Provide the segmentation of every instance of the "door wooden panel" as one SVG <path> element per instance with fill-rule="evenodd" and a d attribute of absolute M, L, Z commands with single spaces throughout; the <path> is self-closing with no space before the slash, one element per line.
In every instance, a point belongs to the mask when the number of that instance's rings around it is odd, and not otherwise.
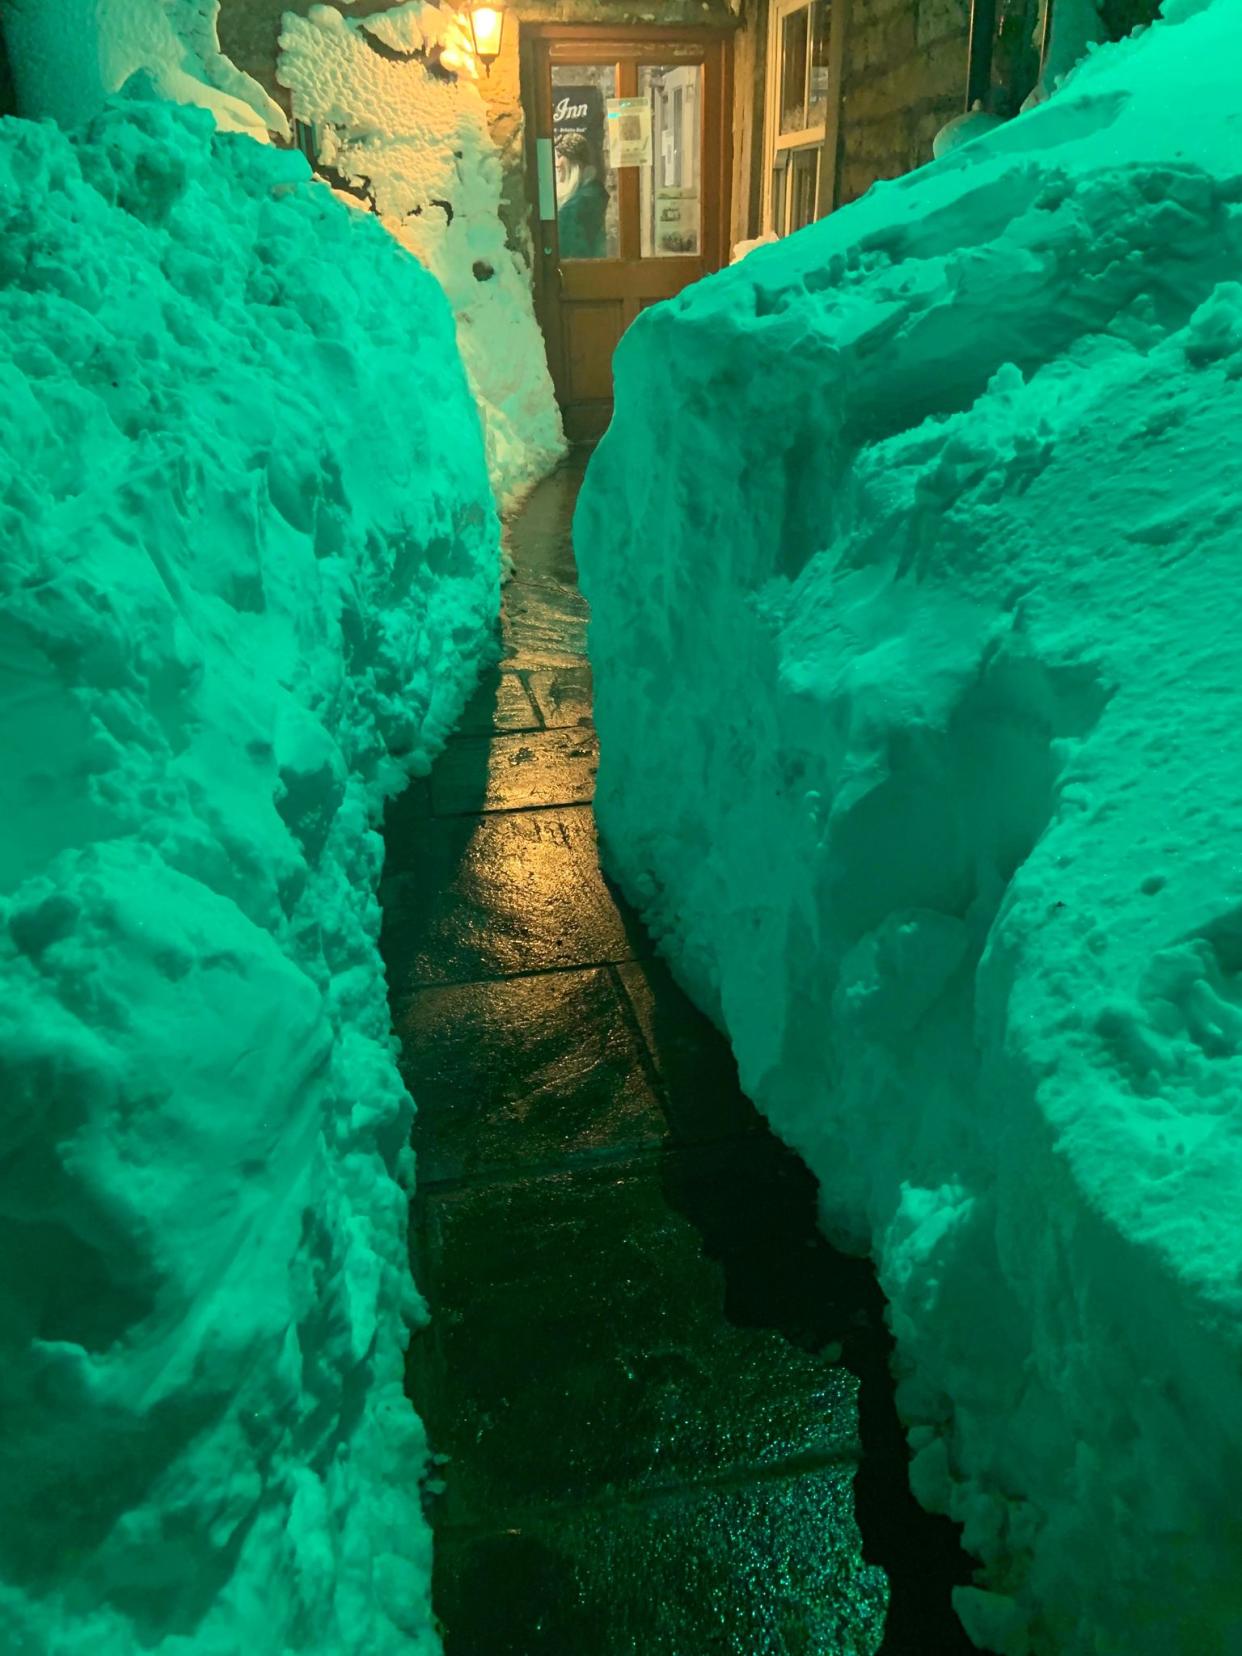
<path fill-rule="evenodd" d="M 579 401 L 609 401 L 612 393 L 611 358 L 625 326 L 622 305 L 614 299 L 598 302 L 585 302 L 565 306 L 563 322 L 567 359 L 567 376 Z"/>
<path fill-rule="evenodd" d="M 730 41 L 716 32 L 688 29 L 634 29 L 525 25 L 522 47 L 530 168 L 536 195 L 536 303 L 567 434 L 572 440 L 598 436 L 612 415 L 612 357 L 622 333 L 647 305 L 671 297 L 727 260 Z M 625 120 L 637 108 L 646 110 L 652 137 L 644 163 L 611 167 L 602 128 L 593 142 L 590 122 Z"/>

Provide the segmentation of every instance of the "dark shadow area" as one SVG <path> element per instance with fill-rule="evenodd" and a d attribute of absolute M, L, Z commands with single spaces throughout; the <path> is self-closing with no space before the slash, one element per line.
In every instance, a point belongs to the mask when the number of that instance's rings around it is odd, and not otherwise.
<path fill-rule="evenodd" d="M 598 1651 L 602 1634 L 607 1637 L 608 1605 L 586 1605 L 576 1583 L 572 1561 L 564 1551 L 542 1537 L 514 1529 L 467 1543 L 438 1549 L 435 1600 L 450 1617 L 446 1647 L 455 1656 L 531 1656 L 537 1652 Z"/>
<path fill-rule="evenodd" d="M 701 1235 L 705 1253 L 724 1271 L 726 1317 L 738 1326 L 773 1330 L 799 1349 L 820 1356 L 830 1352 L 857 1381 L 861 1454 L 854 1480 L 854 1507 L 866 1559 L 882 1568 L 889 1581 L 890 1604 L 879 1656 L 967 1656 L 975 1650 L 951 1607 L 951 1588 L 972 1582 L 974 1562 L 960 1547 L 960 1525 L 922 1510 L 909 1487 L 909 1449 L 896 1408 L 891 1360 L 893 1342 L 885 1321 L 885 1301 L 870 1261 L 839 1254 L 824 1238 L 818 1225 L 817 1180 L 804 1164 L 775 1138 L 754 1112 L 754 1132 L 719 1148 L 708 1178 L 674 1154 L 664 1160 L 664 1187 L 669 1204 L 687 1215 Z M 677 1040 L 677 1019 L 668 1019 L 664 1029 L 657 1020 L 656 1045 Z"/>
<path fill-rule="evenodd" d="M 0 16 L 0 117 L 17 114 L 16 93 L 4 36 L 3 20 Z"/>
<path fill-rule="evenodd" d="M 974 1562 L 961 1546 L 961 1525 L 922 1510 L 908 1485 L 909 1450 L 895 1404 L 891 1365 L 892 1339 L 882 1321 L 845 1340 L 845 1362 L 860 1382 L 859 1411 L 863 1452 L 854 1487 L 855 1516 L 864 1539 L 864 1556 L 882 1566 L 890 1583 L 890 1606 L 879 1656 L 970 1656 L 975 1650 L 951 1607 L 951 1588 L 973 1582 Z M 884 1301 L 876 1284 L 875 1299 Z"/>

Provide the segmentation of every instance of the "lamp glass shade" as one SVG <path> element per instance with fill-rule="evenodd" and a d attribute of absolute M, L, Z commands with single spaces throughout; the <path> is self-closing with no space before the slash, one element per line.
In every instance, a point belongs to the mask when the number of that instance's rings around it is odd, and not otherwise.
<path fill-rule="evenodd" d="M 490 6 L 473 6 L 470 11 L 470 18 L 475 54 L 482 63 L 489 66 L 499 56 L 503 29 L 503 8 Z"/>

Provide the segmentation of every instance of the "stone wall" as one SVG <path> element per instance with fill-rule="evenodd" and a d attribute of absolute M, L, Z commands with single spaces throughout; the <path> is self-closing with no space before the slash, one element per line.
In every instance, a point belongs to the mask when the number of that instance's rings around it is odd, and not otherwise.
<path fill-rule="evenodd" d="M 932 137 L 946 122 L 962 112 L 965 102 L 969 0 L 854 0 L 848 21 L 843 64 L 838 199 L 841 205 L 861 196 L 876 180 L 898 176 L 930 160 Z"/>
<path fill-rule="evenodd" d="M 530 265 L 532 261 L 532 235 L 533 217 L 526 175 L 525 127 L 521 95 L 520 51 L 520 27 L 514 28 L 510 19 L 504 30 L 501 55 L 479 83 L 487 111 L 490 135 L 500 154 L 503 174 L 500 214 L 506 230 L 507 244 Z"/>
<path fill-rule="evenodd" d="M 839 205 L 854 200 L 880 179 L 898 176 L 931 160 L 931 142 L 938 129 L 965 109 L 970 0 L 852 0 L 845 37 L 838 187 Z M 1105 37 L 1114 40 L 1154 20 L 1159 0 L 1097 0 Z"/>
<path fill-rule="evenodd" d="M 848 7 L 844 35 L 837 199 L 840 205 L 859 197 L 877 180 L 900 175 L 930 160 L 932 136 L 965 106 L 969 0 L 832 0 L 835 5 Z M 769 0 L 744 0 L 743 23 L 735 41 L 734 162 L 733 238 L 736 242 L 762 233 L 763 130 L 769 18 Z"/>

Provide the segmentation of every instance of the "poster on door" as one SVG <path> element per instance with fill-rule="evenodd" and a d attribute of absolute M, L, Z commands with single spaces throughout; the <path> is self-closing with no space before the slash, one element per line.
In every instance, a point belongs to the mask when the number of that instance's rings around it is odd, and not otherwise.
<path fill-rule="evenodd" d="M 610 200 L 605 153 L 605 100 L 601 88 L 586 81 L 579 85 L 554 87 L 553 135 L 559 250 L 561 259 L 600 259 L 616 253 L 609 227 Z"/>
<path fill-rule="evenodd" d="M 607 131 L 610 162 L 613 168 L 649 165 L 653 160 L 652 111 L 648 98 L 614 98 L 607 100 Z"/>

